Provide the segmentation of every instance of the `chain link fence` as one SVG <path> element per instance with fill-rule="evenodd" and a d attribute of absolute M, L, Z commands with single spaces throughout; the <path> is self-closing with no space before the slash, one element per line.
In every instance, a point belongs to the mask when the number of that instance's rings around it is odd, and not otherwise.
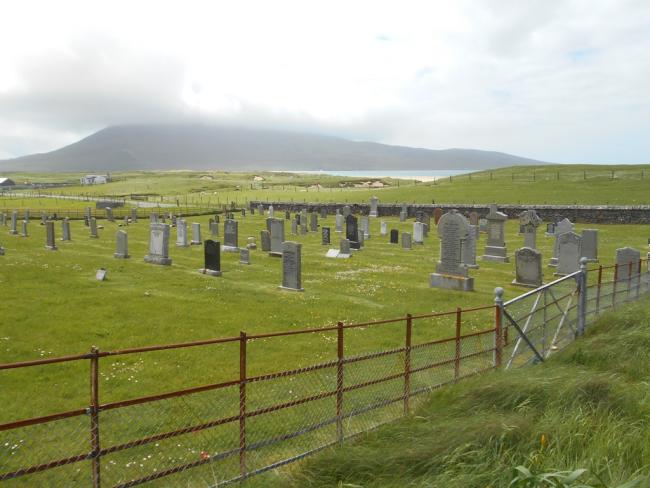
<path fill-rule="evenodd" d="M 37 366 L 80 364 L 89 378 L 89 402 L 72 410 L 0 424 L 0 482 L 9 487 L 54 486 L 125 487 L 140 486 L 217 486 L 235 482 L 283 465 L 409 414 L 426 392 L 496 368 L 509 368 L 540 362 L 575 339 L 599 313 L 650 292 L 650 278 L 645 260 L 621 265 L 580 270 L 504 303 L 502 290 L 497 288 L 495 305 L 424 315 L 410 315 L 390 320 L 357 324 L 340 323 L 327 327 L 214 339 L 200 342 L 147 347 L 107 352 L 93 349 L 87 354 L 0 365 L 2 376 Z M 145 396 L 107 401 L 117 395 L 109 383 L 99 381 L 114 362 L 164 351 L 172 358 L 181 354 L 177 350 L 211 346 L 230 349 L 230 355 L 220 349 L 220 356 L 239 374 L 223 377 L 223 381 Z M 283 347 L 291 347 L 292 337 L 314 335 L 326 339 L 316 362 L 275 372 L 263 360 L 268 341 L 283 341 Z M 366 345 L 367 335 L 391 328 L 386 337 L 399 338 L 398 342 L 375 351 Z"/>

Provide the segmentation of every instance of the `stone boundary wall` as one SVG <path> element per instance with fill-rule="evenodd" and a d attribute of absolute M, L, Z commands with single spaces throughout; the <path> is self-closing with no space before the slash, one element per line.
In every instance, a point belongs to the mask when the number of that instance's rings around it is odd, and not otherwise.
<path fill-rule="evenodd" d="M 632 206 L 592 205 L 522 205 L 504 204 L 497 207 L 511 219 L 517 218 L 524 210 L 535 209 L 544 222 L 556 222 L 566 218 L 573 222 L 582 223 L 607 224 L 650 224 L 650 205 Z M 327 208 L 328 214 L 334 214 L 337 209 L 349 205 L 355 214 L 367 214 L 370 208 L 370 204 L 346 203 L 325 203 L 275 202 L 249 201 L 249 207 L 257 209 L 260 204 L 266 209 L 272 204 L 275 210 L 285 211 L 287 209 L 294 213 L 306 208 L 309 211 L 320 211 L 323 207 Z M 419 210 L 432 215 L 435 208 L 439 207 L 445 212 L 452 209 L 456 209 L 466 215 L 473 211 L 477 211 L 482 219 L 487 214 L 490 208 L 485 204 L 407 204 L 409 218 L 413 218 Z M 391 216 L 398 217 L 403 204 L 378 204 L 378 216 Z"/>

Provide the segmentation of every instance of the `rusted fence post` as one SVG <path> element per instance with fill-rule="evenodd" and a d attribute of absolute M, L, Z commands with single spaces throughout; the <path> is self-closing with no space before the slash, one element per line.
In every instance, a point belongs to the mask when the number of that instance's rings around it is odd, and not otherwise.
<path fill-rule="evenodd" d="M 247 336 L 245 332 L 240 332 L 240 369 L 239 392 L 239 455 L 240 475 L 243 479 L 247 474 L 246 460 L 246 389 L 247 367 Z"/>
<path fill-rule="evenodd" d="M 461 345 L 460 340 L 461 332 L 461 315 L 462 311 L 460 307 L 457 307 L 456 312 L 455 335 L 455 350 L 454 373 L 454 380 L 457 381 L 460 375 L 460 367 Z"/>
<path fill-rule="evenodd" d="M 598 274 L 597 290 L 596 301 L 596 314 L 600 314 L 600 301 L 601 297 L 602 279 L 602 273 L 603 269 L 602 265 L 599 265 Z"/>
<path fill-rule="evenodd" d="M 638 263 L 637 276 L 636 297 L 636 299 L 638 299 L 640 295 L 641 282 L 642 264 L 642 259 L 640 259 Z"/>
<path fill-rule="evenodd" d="M 616 305 L 616 294 L 618 278 L 618 272 L 619 266 L 617 262 L 614 267 L 613 291 L 612 294 L 612 307 L 613 309 Z"/>
<path fill-rule="evenodd" d="M 633 263 L 631 260 L 628 264 L 627 291 L 627 296 L 626 301 L 630 301 L 631 287 L 632 279 Z"/>
<path fill-rule="evenodd" d="M 494 343 L 494 367 L 499 368 L 502 363 L 502 351 L 503 347 L 502 334 L 503 308 L 503 298 L 504 290 L 500 286 L 494 289 L 495 297 L 495 320 Z"/>
<path fill-rule="evenodd" d="M 89 409 L 90 419 L 90 431 L 92 472 L 93 488 L 99 488 L 101 483 L 100 476 L 100 450 L 101 452 L 99 425 L 99 350 L 94 345 L 91 349 L 90 370 L 90 405 Z"/>
<path fill-rule="evenodd" d="M 336 414 L 337 436 L 338 443 L 342 443 L 344 438 L 343 429 L 343 376 L 344 372 L 343 368 L 344 352 L 344 333 L 343 322 L 338 322 L 337 335 L 337 375 L 336 398 Z"/>
<path fill-rule="evenodd" d="M 405 345 L 404 368 L 404 415 L 408 415 L 410 412 L 410 398 L 411 386 L 410 382 L 411 362 L 412 327 L 412 315 L 407 313 L 406 320 L 406 332 Z"/>

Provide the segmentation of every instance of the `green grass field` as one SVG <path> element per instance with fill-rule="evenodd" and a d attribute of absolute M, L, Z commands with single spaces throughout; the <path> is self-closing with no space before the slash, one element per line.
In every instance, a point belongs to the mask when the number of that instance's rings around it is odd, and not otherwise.
<path fill-rule="evenodd" d="M 542 365 L 514 371 L 493 373 L 437 391 L 413 416 L 365 435 L 341 448 L 331 449 L 291 468 L 253 480 L 252 486 L 287 487 L 445 487 L 456 488 L 573 486 L 577 488 L 604 487 L 638 488 L 650 486 L 650 392 L 647 379 L 650 374 L 650 299 L 603 315 L 584 337 Z M 541 474 L 587 469 L 575 482 L 553 484 L 542 481 Z M 525 466 L 534 477 L 511 484 L 517 466 Z"/>
<path fill-rule="evenodd" d="M 457 176 L 427 183 L 381 178 L 387 186 L 383 188 L 350 188 L 353 184 L 365 181 L 374 181 L 378 178 L 346 178 L 321 174 L 268 173 L 194 172 L 189 171 L 118 173 L 113 175 L 117 181 L 106 185 L 88 186 L 72 186 L 41 191 L 41 193 L 75 195 L 90 195 L 106 197 L 123 197 L 134 193 L 161 195 L 166 202 L 185 204 L 220 204 L 236 202 L 240 205 L 252 200 L 311 202 L 367 202 L 372 195 L 377 195 L 382 202 L 438 203 L 466 203 L 591 204 L 622 204 L 637 205 L 649 203 L 647 196 L 650 189 L 650 165 L 550 165 L 506 168 Z M 17 182 L 28 181 L 50 182 L 55 178 L 50 174 L 10 174 Z M 76 181 L 80 175 L 60 175 L 60 181 Z M 266 179 L 261 182 L 252 181 L 257 174 Z M 0 209 L 5 204 L 0 196 Z"/>
<path fill-rule="evenodd" d="M 93 345 L 106 350 L 238 335 L 241 330 L 256 333 L 331 325 L 339 321 L 360 322 L 492 304 L 494 287 L 503 286 L 509 299 L 527 290 L 511 286 L 515 264 L 479 262 L 481 268 L 470 272 L 477 282 L 473 294 L 428 288 L 428 274 L 434 271 L 440 247 L 434 228 L 424 245 L 407 252 L 379 235 L 379 219 L 371 219 L 372 237 L 351 260 L 326 259 L 320 232 L 291 237 L 288 221 L 285 228 L 287 239 L 303 243 L 303 294 L 280 291 L 281 260 L 258 251 L 251 251 L 251 266 L 239 265 L 239 255 L 222 253 L 223 277 L 214 278 L 197 273 L 203 262 L 203 247 L 175 248 L 175 230 L 171 239 L 172 267 L 150 265 L 142 261 L 148 246 L 148 221 L 128 226 L 130 260 L 113 259 L 117 223 L 101 221 L 100 239 L 92 239 L 81 221 L 71 221 L 73 242 L 60 242 L 58 252 L 45 250 L 45 229 L 32 220 L 28 239 L 10 235 L 0 227 L 0 243 L 7 251 L 0 259 L 0 301 L 3 310 L 0 325 L 0 363 L 87 352 Z M 343 200 L 365 202 L 375 193 L 383 201 L 438 201 L 481 201 L 542 203 L 541 195 L 548 195 L 548 202 L 604 203 L 603 199 L 618 198 L 618 203 L 631 203 L 647 194 L 648 179 L 633 178 L 632 171 L 618 181 L 599 176 L 579 182 L 580 170 L 564 168 L 559 182 L 553 180 L 551 169 L 536 169 L 536 181 L 520 182 L 508 178 L 507 170 L 495 171 L 491 180 L 488 173 L 425 185 L 400 184 L 400 188 L 311 191 L 215 189 L 210 203 L 258 198 L 287 199 L 295 193 L 308 201 Z M 238 378 L 238 346 L 234 344 L 103 359 L 100 381 L 102 403 Z M 88 371 L 86 363 L 45 366 L 1 372 L 2 404 L 0 422 L 88 406 Z M 249 375 L 300 367 L 336 357 L 335 334 L 323 334 L 257 341 L 249 350 Z M 90 189 L 104 195 L 151 191 L 171 200 L 195 189 L 195 184 L 217 185 L 216 180 L 201 180 L 197 173 L 156 175 L 134 174 L 124 181 Z M 602 264 L 613 264 L 615 249 L 626 245 L 645 250 L 648 236 L 646 226 L 578 225 L 576 229 L 599 227 L 599 252 Z M 404 337 L 402 328 L 383 327 L 351 330 L 346 336 L 346 355 L 401 346 Z M 0 198 L 0 208 L 51 208 L 52 198 Z M 453 322 L 414 328 L 417 341 L 453 335 Z M 257 237 L 265 225 L 263 217 L 250 215 L 240 220 L 239 243 L 243 246 L 248 235 Z M 518 221 L 507 223 L 507 245 L 511 258 L 524 239 L 517 234 Z M 552 253 L 552 239 L 544 237 L 540 227 L 537 242 L 546 262 Z M 389 228 L 412 231 L 412 220 L 402 224 L 395 218 L 387 218 Z M 467 323 L 472 330 L 491 325 L 491 315 Z M 187 219 L 202 224 L 203 238 L 208 238 L 208 215 Z M 93 276 L 99 267 L 108 268 L 108 281 L 98 283 Z M 192 192 L 189 202 L 205 203 L 206 194 Z M 60 201 L 61 205 L 88 206 L 87 202 Z M 476 252 L 481 255 L 486 240 L 482 234 Z M 243 182 L 252 175 L 233 175 L 233 181 Z M 302 185 L 313 181 L 314 175 L 300 176 Z M 319 222 L 334 229 L 334 217 Z M 552 269 L 544 267 L 546 281 L 552 280 Z M 272 175 L 276 184 L 290 176 Z M 333 232 L 333 247 L 338 247 L 339 235 Z M 338 188 L 341 179 L 332 178 L 331 184 Z M 512 196 L 503 189 L 512 184 Z M 57 222 L 57 238 L 62 230 Z"/>

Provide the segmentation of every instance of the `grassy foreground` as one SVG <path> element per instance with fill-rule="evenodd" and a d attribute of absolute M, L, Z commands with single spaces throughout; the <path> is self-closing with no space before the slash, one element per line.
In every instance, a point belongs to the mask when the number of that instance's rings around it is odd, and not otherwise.
<path fill-rule="evenodd" d="M 301 464 L 256 480 L 250 484 L 255 486 L 330 487 L 439 487 L 456 488 L 573 486 L 578 487 L 650 487 L 650 335 L 650 298 L 637 303 L 604 315 L 583 338 L 549 360 L 546 364 L 510 372 L 493 373 L 438 391 L 410 418 L 382 428 L 340 448 L 328 450 Z M 576 481 L 554 484 L 542 482 L 540 473 L 586 469 Z M 515 468 L 523 465 L 532 475 L 530 480 Z M 519 482 L 509 485 L 518 476 Z"/>

